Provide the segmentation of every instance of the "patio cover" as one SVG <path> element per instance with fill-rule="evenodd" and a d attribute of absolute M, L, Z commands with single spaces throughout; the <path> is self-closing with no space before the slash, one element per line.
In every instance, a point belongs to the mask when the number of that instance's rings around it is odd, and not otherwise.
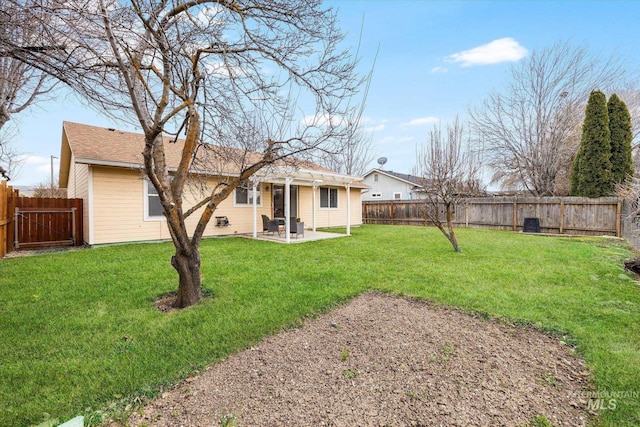
<path fill-rule="evenodd" d="M 327 171 L 313 170 L 288 166 L 274 166 L 258 172 L 251 178 L 254 194 L 260 182 L 276 184 L 283 184 L 285 187 L 285 194 L 284 198 L 285 204 L 285 238 L 287 243 L 290 243 L 290 186 L 295 185 L 312 186 L 312 231 L 316 232 L 316 191 L 318 186 L 341 186 L 345 187 L 347 194 L 347 215 L 346 234 L 350 236 L 351 213 L 350 188 L 367 188 L 362 182 L 362 177 L 359 177 Z M 254 196 L 253 213 L 254 224 L 253 229 L 253 238 L 257 237 L 258 230 L 257 209 L 257 198 Z"/>

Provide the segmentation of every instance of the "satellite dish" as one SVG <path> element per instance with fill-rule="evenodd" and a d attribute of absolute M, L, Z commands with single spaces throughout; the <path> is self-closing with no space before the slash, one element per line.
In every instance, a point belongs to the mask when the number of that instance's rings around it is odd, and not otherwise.
<path fill-rule="evenodd" d="M 379 167 L 385 166 L 383 165 L 387 163 L 387 158 L 385 157 L 381 157 L 377 159 L 377 163 L 381 166 Z"/>

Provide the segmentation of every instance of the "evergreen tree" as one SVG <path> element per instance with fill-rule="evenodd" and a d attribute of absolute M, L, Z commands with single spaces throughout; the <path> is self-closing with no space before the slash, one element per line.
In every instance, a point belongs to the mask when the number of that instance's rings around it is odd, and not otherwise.
<path fill-rule="evenodd" d="M 613 182 L 611 174 L 611 148 L 609 122 L 606 96 L 600 91 L 592 91 L 586 109 L 585 119 L 582 130 L 582 137 L 579 151 L 574 162 L 572 174 L 572 195 L 594 198 L 611 195 L 613 191 Z"/>
<path fill-rule="evenodd" d="M 582 149 L 582 143 L 579 147 L 575 157 L 573 161 L 572 166 L 570 178 L 570 196 L 579 196 L 580 177 L 581 175 L 580 168 L 583 150 Z"/>
<path fill-rule="evenodd" d="M 614 184 L 623 184 L 633 173 L 632 148 L 631 144 L 632 140 L 632 132 L 631 117 L 628 109 L 625 103 L 614 93 L 610 98 L 607 105 L 608 109 L 611 149 L 611 173 Z"/>

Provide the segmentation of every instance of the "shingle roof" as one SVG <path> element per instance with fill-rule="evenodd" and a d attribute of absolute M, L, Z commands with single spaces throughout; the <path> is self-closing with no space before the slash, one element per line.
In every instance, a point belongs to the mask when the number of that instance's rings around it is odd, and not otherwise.
<path fill-rule="evenodd" d="M 417 187 L 423 187 L 424 180 L 420 177 L 408 174 L 406 174 L 374 168 L 365 174 L 365 177 L 373 173 L 380 173 L 406 182 L 414 185 Z"/>
<path fill-rule="evenodd" d="M 64 121 L 63 126 L 63 137 L 61 151 L 60 185 L 63 189 L 68 185 L 69 171 L 72 154 L 75 162 L 89 164 L 141 168 L 143 163 L 144 138 L 142 134 Z M 208 169 L 210 173 L 227 174 L 236 174 L 240 172 L 239 164 L 253 163 L 259 159 L 260 153 L 225 148 L 222 156 L 222 148 L 209 145 L 207 150 L 199 150 L 199 159 L 208 154 Z M 175 169 L 179 164 L 185 140 L 179 139 L 174 142 L 172 138 L 165 137 L 165 155 L 167 166 L 171 169 Z M 296 160 L 296 166 L 304 169 L 328 173 L 336 173 L 328 169 L 308 161 Z"/>
<path fill-rule="evenodd" d="M 394 176 L 403 180 L 408 181 L 418 186 L 422 186 L 423 179 L 417 176 L 390 171 L 383 171 L 383 172 Z"/>
<path fill-rule="evenodd" d="M 76 162 L 94 164 L 110 164 L 124 166 L 143 166 L 144 138 L 142 134 L 64 121 L 63 126 L 63 133 Z M 181 139 L 174 140 L 168 137 L 164 137 L 165 159 L 169 168 L 178 168 L 185 140 Z M 233 151 L 238 157 L 243 155 L 251 157 L 248 161 L 257 160 L 259 153 L 243 153 L 239 150 L 225 150 L 227 161 L 217 163 L 225 165 L 215 172 L 218 173 L 237 173 L 238 171 L 230 161 L 229 152 Z M 201 154 L 206 150 L 199 150 Z"/>

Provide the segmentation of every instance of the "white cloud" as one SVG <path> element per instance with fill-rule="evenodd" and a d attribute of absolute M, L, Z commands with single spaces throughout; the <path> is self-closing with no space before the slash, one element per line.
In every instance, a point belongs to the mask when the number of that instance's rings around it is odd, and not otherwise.
<path fill-rule="evenodd" d="M 338 126 L 342 125 L 346 120 L 341 116 L 325 114 L 321 114 L 319 115 L 308 115 L 303 118 L 302 121 L 303 126 L 310 127 L 319 127 L 317 128 L 328 126 Z"/>
<path fill-rule="evenodd" d="M 359 123 L 361 127 L 363 132 L 371 133 L 383 131 L 386 127 L 387 119 L 379 119 L 377 120 L 370 117 L 365 116 L 360 119 L 360 123 Z"/>
<path fill-rule="evenodd" d="M 512 38 L 508 37 L 495 40 L 483 45 L 464 51 L 455 53 L 447 57 L 446 60 L 457 63 L 461 63 L 463 67 L 478 65 L 483 65 L 494 64 L 504 62 L 515 62 L 525 57 L 528 53 L 527 49 L 522 46 Z"/>
<path fill-rule="evenodd" d="M 433 74 L 442 73 L 447 73 L 448 71 L 448 69 L 444 67 L 436 66 L 431 69 L 431 73 Z"/>
<path fill-rule="evenodd" d="M 212 6 L 204 6 L 199 12 L 195 18 L 195 22 L 201 25 L 199 26 L 205 27 L 210 26 L 212 23 L 217 25 L 222 26 L 224 20 L 217 18 L 222 14 L 223 10 L 222 7 L 217 5 Z"/>
<path fill-rule="evenodd" d="M 408 122 L 403 124 L 402 126 L 420 126 L 430 124 L 434 124 L 440 122 L 440 119 L 436 117 L 428 116 L 429 117 L 424 117 L 413 119 L 412 120 Z"/>
<path fill-rule="evenodd" d="M 384 124 L 380 124 L 373 126 L 365 127 L 362 129 L 366 132 L 378 132 L 384 130 L 385 126 Z"/>

